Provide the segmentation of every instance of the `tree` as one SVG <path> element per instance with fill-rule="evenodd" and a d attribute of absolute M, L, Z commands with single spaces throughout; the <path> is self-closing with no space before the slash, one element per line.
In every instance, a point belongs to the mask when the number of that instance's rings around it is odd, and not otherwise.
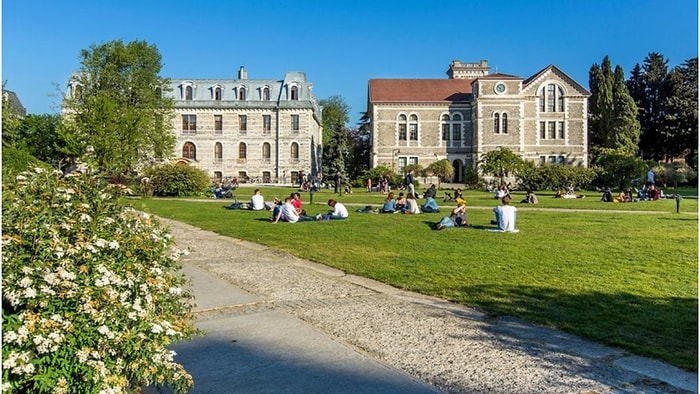
<path fill-rule="evenodd" d="M 675 68 L 669 75 L 670 95 L 666 102 L 666 119 L 669 124 L 669 145 L 668 154 L 672 157 L 677 157 L 684 155 L 686 163 L 697 168 L 698 126 L 698 57 L 688 60 L 682 65 Z"/>
<path fill-rule="evenodd" d="M 5 93 L 5 82 L 3 82 L 2 87 L 2 146 L 4 147 L 13 145 L 17 139 L 18 128 L 22 117 L 10 100 L 9 95 Z"/>
<path fill-rule="evenodd" d="M 599 178 L 598 182 L 603 186 L 617 187 L 622 190 L 631 185 L 633 179 L 643 176 L 648 168 L 648 164 L 642 159 L 622 150 L 607 149 L 603 149 L 593 162 L 594 165 L 600 168 Z"/>
<path fill-rule="evenodd" d="M 364 112 L 358 124 L 358 128 L 348 130 L 350 141 L 352 148 L 350 152 L 350 156 L 347 161 L 349 164 L 348 168 L 350 178 L 355 179 L 361 177 L 369 169 L 370 165 L 371 140 L 370 119 L 366 112 Z"/>
<path fill-rule="evenodd" d="M 320 100 L 319 103 L 323 108 L 322 114 L 323 118 L 323 127 L 324 131 L 323 140 L 324 153 L 323 170 L 327 181 L 334 181 L 336 172 L 340 172 L 343 182 L 347 181 L 347 177 L 348 171 L 346 167 L 346 160 L 349 154 L 348 141 L 350 137 L 346 125 L 349 120 L 349 108 L 341 96 L 333 96 L 329 98 Z"/>
<path fill-rule="evenodd" d="M 509 149 L 505 147 L 500 147 L 499 149 L 491 151 L 483 155 L 479 163 L 479 167 L 483 173 L 492 175 L 499 178 L 501 184 L 505 184 L 505 178 L 511 174 L 517 176 L 518 172 L 523 168 L 525 164 L 522 158 L 515 154 Z"/>
<path fill-rule="evenodd" d="M 69 125 L 65 137 L 69 144 L 71 153 L 80 157 L 92 148 L 94 152 L 93 158 L 96 169 L 113 176 L 131 174 L 135 172 L 139 163 L 145 160 L 162 159 L 171 155 L 174 147 L 175 137 L 171 130 L 172 99 L 164 96 L 162 92 L 168 89 L 169 81 L 159 76 L 161 69 L 161 56 L 156 47 L 141 41 L 134 41 L 125 45 L 120 39 L 100 45 L 92 45 L 88 50 L 81 50 L 81 68 L 71 82 L 79 88 L 74 96 L 65 99 L 64 105 L 68 112 Z"/>
<path fill-rule="evenodd" d="M 666 123 L 666 101 L 669 96 L 668 75 L 668 62 L 661 54 L 652 52 L 645 58 L 641 67 L 637 63 L 627 85 L 638 108 L 638 116 L 641 131 L 639 147 L 643 158 L 649 158 L 657 161 L 661 160 L 666 156 L 669 140 L 667 136 L 668 130 Z"/>
<path fill-rule="evenodd" d="M 592 151 L 602 148 L 620 149 L 630 153 L 637 152 L 640 129 L 637 117 L 637 109 L 625 83 L 623 69 L 618 64 L 613 73 L 610 59 L 606 55 L 601 65 L 594 64 L 591 68 L 589 75 L 589 82 L 592 94 L 589 100 L 589 131 Z"/>
<path fill-rule="evenodd" d="M 36 158 L 53 166 L 58 167 L 65 157 L 64 150 L 66 144 L 60 131 L 61 123 L 61 116 L 57 114 L 52 114 L 36 115 L 30 114 L 20 120 L 17 127 L 16 146 L 24 150 Z"/>
<path fill-rule="evenodd" d="M 441 181 L 445 180 L 450 179 L 454 176 L 454 169 L 450 161 L 446 159 L 442 159 L 434 162 L 430 164 L 427 168 L 429 172 L 438 177 L 438 188 L 442 187 L 441 186 Z"/>

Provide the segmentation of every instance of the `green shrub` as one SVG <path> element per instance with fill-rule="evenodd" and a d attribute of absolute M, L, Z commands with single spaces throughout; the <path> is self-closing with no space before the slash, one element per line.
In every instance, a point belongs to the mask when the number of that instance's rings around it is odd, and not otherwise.
<path fill-rule="evenodd" d="M 171 237 L 154 218 L 123 205 L 118 196 L 120 188 L 107 186 L 103 180 L 95 176 L 76 174 L 61 177 L 61 173 L 37 169 L 3 180 L 2 209 L 2 314 L 2 356 L 3 376 L 2 391 L 10 393 L 69 393 L 125 392 L 146 385 L 169 385 L 180 393 L 192 385 L 191 377 L 182 366 L 173 361 L 173 353 L 165 347 L 174 341 L 191 338 L 195 332 L 190 304 L 191 294 L 183 288 L 186 279 L 179 273 L 178 257 L 185 252 L 174 250 Z"/>
<path fill-rule="evenodd" d="M 2 165 L 3 173 L 9 176 L 36 167 L 49 168 L 49 166 L 36 158 L 29 153 L 23 150 L 8 146 L 2 148 Z"/>
<path fill-rule="evenodd" d="M 166 164 L 148 168 L 145 172 L 145 176 L 151 193 L 157 196 L 188 196 L 203 195 L 208 192 L 211 182 L 206 173 L 202 170 L 192 166 L 176 164 Z"/>

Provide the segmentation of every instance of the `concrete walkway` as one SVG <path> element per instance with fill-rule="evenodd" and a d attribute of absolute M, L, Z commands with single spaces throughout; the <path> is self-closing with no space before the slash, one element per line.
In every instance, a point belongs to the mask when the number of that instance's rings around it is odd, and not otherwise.
<path fill-rule="evenodd" d="M 197 326 L 207 334 L 176 346 L 177 358 L 193 376 L 195 383 L 191 393 L 430 393 L 438 392 L 483 393 L 698 393 L 698 375 L 665 364 L 507 317 L 492 318 L 465 307 L 409 292 L 303 260 L 257 244 L 225 237 L 178 222 L 163 220 L 170 228 L 180 248 L 191 248 L 191 253 L 185 258 L 185 274 L 191 279 L 196 301 Z M 169 392 L 148 388 L 145 393 Z"/>

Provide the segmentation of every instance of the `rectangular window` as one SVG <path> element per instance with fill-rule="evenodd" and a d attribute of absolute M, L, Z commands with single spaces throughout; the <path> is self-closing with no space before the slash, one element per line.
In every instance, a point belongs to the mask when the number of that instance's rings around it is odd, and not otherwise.
<path fill-rule="evenodd" d="M 417 165 L 418 163 L 418 157 L 409 157 L 408 160 L 408 164 L 411 165 Z"/>
<path fill-rule="evenodd" d="M 560 139 L 564 139 L 565 137 L 564 123 L 565 122 L 562 121 L 558 122 L 558 138 Z"/>
<path fill-rule="evenodd" d="M 247 115 L 239 115 L 239 131 L 244 134 L 247 132 Z"/>
<path fill-rule="evenodd" d="M 541 165 L 546 163 L 546 156 L 540 156 L 539 159 L 539 164 Z"/>
<path fill-rule="evenodd" d="M 291 115 L 291 128 L 292 132 L 298 133 L 299 131 L 299 115 Z"/>
<path fill-rule="evenodd" d="M 217 134 L 221 134 L 223 130 L 223 126 L 222 115 L 214 115 L 214 132 Z"/>
<path fill-rule="evenodd" d="M 410 136 L 410 140 L 417 141 L 418 139 L 418 125 L 416 124 L 410 124 L 409 127 Z"/>
<path fill-rule="evenodd" d="M 399 174 L 403 174 L 403 169 L 407 164 L 407 157 L 399 157 L 398 160 L 398 172 Z"/>
<path fill-rule="evenodd" d="M 460 141 L 461 139 L 461 124 L 453 124 L 452 139 L 454 141 Z"/>
<path fill-rule="evenodd" d="M 558 155 L 557 162 L 558 164 L 562 165 L 566 164 L 566 160 L 565 156 L 561 155 L 559 157 Z"/>
<path fill-rule="evenodd" d="M 399 134 L 398 139 L 403 141 L 407 140 L 407 134 L 406 125 L 404 124 L 399 124 Z"/>
<path fill-rule="evenodd" d="M 196 134 L 197 126 L 197 122 L 196 115 L 182 115 L 182 133 L 185 134 Z"/>
<path fill-rule="evenodd" d="M 271 130 L 271 115 L 263 115 L 263 134 L 270 134 Z"/>
<path fill-rule="evenodd" d="M 556 128 L 556 122 L 551 121 L 549 122 L 548 123 L 548 138 L 551 139 L 555 139 L 556 137 L 556 131 L 555 126 Z"/>
<path fill-rule="evenodd" d="M 548 163 L 553 164 L 557 163 L 556 162 L 557 156 L 548 156 Z"/>
<path fill-rule="evenodd" d="M 542 121 L 540 123 L 540 139 L 546 139 L 546 122 Z"/>
<path fill-rule="evenodd" d="M 449 133 L 450 131 L 449 124 L 442 124 L 442 140 L 445 141 L 449 140 Z"/>

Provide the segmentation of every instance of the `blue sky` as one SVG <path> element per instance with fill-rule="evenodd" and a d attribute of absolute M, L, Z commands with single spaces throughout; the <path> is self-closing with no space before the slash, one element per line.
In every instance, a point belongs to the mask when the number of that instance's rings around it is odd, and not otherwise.
<path fill-rule="evenodd" d="M 350 107 L 351 126 L 355 124 L 366 109 L 367 83 L 370 78 L 444 78 L 449 65 L 455 58 L 467 63 L 486 59 L 493 70 L 526 78 L 550 64 L 556 65 L 586 88 L 590 66 L 609 54 L 612 63 L 623 67 L 626 75 L 651 52 L 661 53 L 674 66 L 698 55 L 698 0 L 509 0 L 374 1 L 294 0 L 221 1 L 141 0 L 102 1 L 86 0 L 4 0 L 2 4 L 2 78 L 8 90 L 15 91 L 30 114 L 59 113 L 60 95 L 71 73 L 79 68 L 79 52 L 93 45 L 117 39 L 125 41 L 144 40 L 158 48 L 163 60 L 162 75 L 173 79 L 196 78 L 236 79 L 239 66 L 245 66 L 251 79 L 283 78 L 286 71 L 303 71 L 314 85 L 315 96 L 320 99 L 340 95 Z"/>

